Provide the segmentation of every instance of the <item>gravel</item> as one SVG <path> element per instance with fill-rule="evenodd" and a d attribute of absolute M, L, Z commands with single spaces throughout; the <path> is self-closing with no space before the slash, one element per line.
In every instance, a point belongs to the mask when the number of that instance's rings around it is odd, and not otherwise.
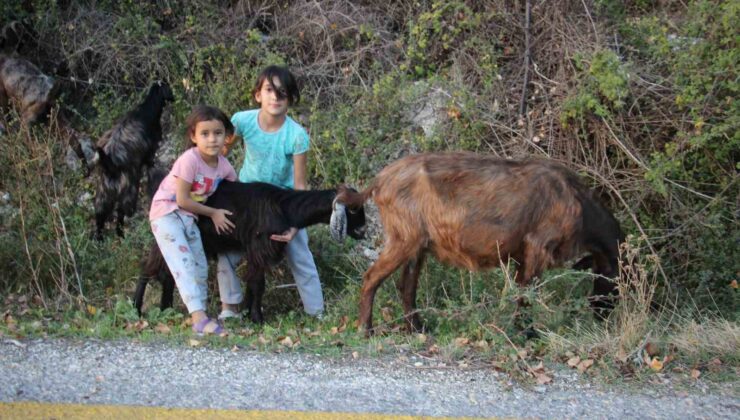
<path fill-rule="evenodd" d="M 147 406 L 378 413 L 435 416 L 485 416 L 543 418 L 736 418 L 740 418 L 740 401 L 735 383 L 724 384 L 715 390 L 699 386 L 689 392 L 672 390 L 665 386 L 642 386 L 638 389 L 612 388 L 584 381 L 576 372 L 564 369 L 555 372 L 553 384 L 526 387 L 512 382 L 508 376 L 489 369 L 434 368 L 415 360 L 331 358 L 301 353 L 278 354 L 250 351 L 117 341 L 42 339 L 21 342 L 7 339 L 0 341 L 0 377 L 4 380 L 0 392 L 0 402 L 31 401 L 66 403 L 139 405 Z"/>

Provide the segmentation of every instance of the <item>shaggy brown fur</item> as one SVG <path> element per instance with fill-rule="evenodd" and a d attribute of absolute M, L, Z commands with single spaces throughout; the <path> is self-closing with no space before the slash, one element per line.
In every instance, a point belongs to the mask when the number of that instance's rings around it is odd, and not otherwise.
<path fill-rule="evenodd" d="M 590 252 L 593 259 L 587 260 L 597 274 L 608 277 L 617 273 L 618 243 L 624 239 L 618 221 L 592 197 L 589 190 L 581 184 L 576 174 L 561 165 L 545 160 L 514 161 L 462 152 L 423 154 L 405 157 L 383 169 L 368 189 L 355 195 L 348 203 L 356 205 L 372 197 L 379 209 L 385 234 L 385 245 L 378 259 L 364 275 L 360 304 L 360 325 L 372 333 L 372 307 L 375 293 L 386 277 L 403 265 L 402 276 L 397 285 L 403 299 L 406 320 L 411 330 L 421 330 L 421 322 L 415 311 L 415 300 L 418 278 L 425 257 L 430 251 L 441 262 L 473 271 L 477 271 L 499 266 L 500 262 L 512 257 L 519 265 L 516 277 L 517 284 L 525 285 L 547 268 L 557 266 L 584 251 Z M 595 293 L 610 294 L 614 285 L 603 279 L 596 282 Z"/>
<path fill-rule="evenodd" d="M 22 58 L 4 55 L 0 55 L 0 107 L 6 112 L 10 104 L 14 104 L 17 108 L 24 124 L 30 124 L 42 120 L 48 113 L 53 105 L 57 89 L 53 78 L 44 74 L 32 63 Z"/>

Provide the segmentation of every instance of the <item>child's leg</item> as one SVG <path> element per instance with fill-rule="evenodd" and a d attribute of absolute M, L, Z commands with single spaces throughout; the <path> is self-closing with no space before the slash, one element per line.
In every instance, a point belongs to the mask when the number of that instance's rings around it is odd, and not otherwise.
<path fill-rule="evenodd" d="M 175 281 L 181 296 L 190 313 L 206 310 L 207 285 L 207 264 L 198 228 L 193 218 L 173 212 L 151 222 L 152 230 L 158 245 Z"/>
<path fill-rule="evenodd" d="M 217 276 L 221 301 L 224 309 L 235 311 L 238 304 L 243 300 L 243 296 L 240 278 L 236 275 L 236 269 L 242 257 L 242 252 L 231 252 L 218 255 Z"/>
<path fill-rule="evenodd" d="M 322 289 L 317 270 L 311 253 L 308 247 L 308 236 L 305 229 L 301 229 L 287 245 L 286 250 L 286 255 L 306 312 L 310 315 L 317 315 L 323 312 L 324 308 Z"/>

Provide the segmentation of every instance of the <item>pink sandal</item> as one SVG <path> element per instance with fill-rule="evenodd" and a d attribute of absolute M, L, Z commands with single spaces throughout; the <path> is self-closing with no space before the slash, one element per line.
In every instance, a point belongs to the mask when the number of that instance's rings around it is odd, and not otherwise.
<path fill-rule="evenodd" d="M 218 321 L 209 318 L 205 318 L 200 321 L 192 325 L 192 329 L 194 333 L 200 336 L 212 334 L 217 335 L 221 335 L 227 332 L 223 327 Z"/>

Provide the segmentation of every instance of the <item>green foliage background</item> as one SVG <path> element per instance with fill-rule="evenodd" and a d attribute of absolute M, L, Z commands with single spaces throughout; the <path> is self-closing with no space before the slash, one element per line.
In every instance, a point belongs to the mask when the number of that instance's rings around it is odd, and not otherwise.
<path fill-rule="evenodd" d="M 95 139 L 138 102 L 151 81 L 163 78 L 171 83 L 177 99 L 162 118 L 170 148 L 179 151 L 183 120 L 192 105 L 205 102 L 231 113 L 254 106 L 249 93 L 259 71 L 269 63 L 286 64 L 299 76 L 303 101 L 290 112 L 311 131 L 310 176 L 312 186 L 328 188 L 344 181 L 363 187 L 384 165 L 406 154 L 435 150 L 469 150 L 515 158 L 534 156 L 558 159 L 582 174 L 614 211 L 627 233 L 644 237 L 642 256 L 656 255 L 654 267 L 660 295 L 687 307 L 737 320 L 739 291 L 730 285 L 740 272 L 738 220 L 740 128 L 738 85 L 740 3 L 736 1 L 650 1 L 574 0 L 532 1 L 531 58 L 525 115 L 518 115 L 524 76 L 524 1 L 403 1 L 381 4 L 369 1 L 108 1 L 7 0 L 0 5 L 0 25 L 19 19 L 36 33 L 17 48 L 19 53 L 62 82 L 59 111 L 71 117 L 74 127 Z M 128 225 L 126 238 L 94 243 L 90 238 L 95 177 L 86 178 L 66 165 L 67 146 L 54 126 L 20 130 L 12 112 L 4 120 L 7 129 L 0 139 L 1 190 L 4 195 L 0 217 L 0 293 L 40 295 L 48 305 L 62 308 L 85 300 L 113 308 L 118 297 L 131 295 L 141 259 L 151 240 L 144 207 Z M 430 322 L 440 328 L 481 330 L 482 323 L 510 313 L 502 272 L 472 275 L 431 263 L 425 272 L 419 302 Z M 336 311 L 355 316 L 360 277 L 369 263 L 361 249 L 379 247 L 381 238 L 339 246 L 330 242 L 322 228 L 314 228 L 311 242 L 329 298 Z M 555 328 L 562 319 L 585 313 L 587 288 L 580 274 L 555 272 L 546 275 L 545 287 L 524 291 L 555 305 L 557 316 L 533 309 L 535 319 Z M 290 289 L 271 289 L 274 312 L 298 309 L 298 299 Z M 401 309 L 390 285 L 377 300 Z M 431 128 L 418 117 L 428 110 L 431 114 Z M 242 164 L 237 150 L 231 162 Z"/>

